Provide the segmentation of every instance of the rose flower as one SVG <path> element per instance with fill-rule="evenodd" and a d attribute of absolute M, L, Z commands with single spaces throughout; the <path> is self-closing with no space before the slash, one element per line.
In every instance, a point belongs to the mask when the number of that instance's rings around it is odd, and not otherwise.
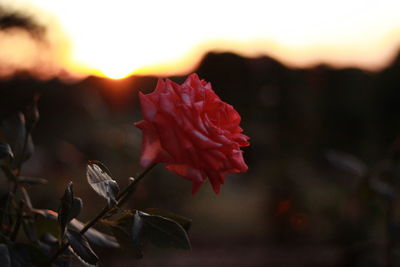
<path fill-rule="evenodd" d="M 181 86 L 168 79 L 159 79 L 155 91 L 146 95 L 139 93 L 141 108 L 144 120 L 134 124 L 143 131 L 141 165 L 145 168 L 157 162 L 165 163 L 165 167 L 170 171 L 193 182 L 192 193 L 196 193 L 202 184 L 209 179 L 215 193 L 219 193 L 221 184 L 223 184 L 227 173 L 234 173 L 245 172 L 248 168 L 243 158 L 241 148 L 249 145 L 247 136 L 243 134 L 239 125 L 241 118 L 237 111 L 230 105 L 222 101 L 211 88 L 211 84 L 201 79 L 195 74 L 191 74 Z"/>

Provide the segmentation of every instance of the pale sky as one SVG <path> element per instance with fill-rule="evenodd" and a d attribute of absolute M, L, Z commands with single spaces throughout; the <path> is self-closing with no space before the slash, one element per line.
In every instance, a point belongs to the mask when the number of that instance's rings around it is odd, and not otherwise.
<path fill-rule="evenodd" d="M 50 68 L 60 66 L 71 72 L 86 74 L 94 74 L 118 78 L 134 73 L 145 74 L 181 74 L 190 70 L 196 66 L 204 53 L 210 50 L 235 52 L 245 56 L 269 55 L 291 66 L 305 67 L 320 63 L 327 63 L 339 67 L 354 66 L 372 70 L 381 68 L 391 60 L 400 47 L 400 0 L 336 0 L 332 1 L 310 0 L 247 1 L 205 0 L 200 1 L 184 0 L 143 0 L 139 1 L 131 0 L 94 1 L 90 0 L 0 0 L 0 4 L 7 4 L 18 10 L 27 12 L 49 27 L 48 35 L 50 46 L 44 49 L 35 47 L 30 41 L 18 42 L 24 46 L 13 59 L 14 65 L 23 64 L 28 68 L 30 60 L 38 60 Z M 0 36 L 0 58 L 4 63 L 16 48 L 12 44 L 20 37 Z"/>

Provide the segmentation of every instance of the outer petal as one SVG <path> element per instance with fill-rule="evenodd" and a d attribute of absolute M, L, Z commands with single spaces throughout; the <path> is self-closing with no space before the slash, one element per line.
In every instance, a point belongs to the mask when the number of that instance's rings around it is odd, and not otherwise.
<path fill-rule="evenodd" d="M 166 86 L 166 82 L 162 79 L 158 79 L 156 87 L 153 93 L 149 95 L 155 94 L 158 94 L 164 91 Z"/>
<path fill-rule="evenodd" d="M 240 147 L 245 147 L 250 145 L 248 141 L 249 139 L 249 137 L 243 134 L 237 133 L 232 135 L 231 136 L 230 138 L 235 141 L 235 142 L 239 144 Z"/>
<path fill-rule="evenodd" d="M 207 178 L 205 174 L 199 170 L 192 167 L 188 165 L 180 164 L 167 164 L 166 167 L 169 171 L 173 172 L 184 178 L 185 178 L 194 182 L 203 182 Z"/>
<path fill-rule="evenodd" d="M 212 186 L 213 190 L 216 194 L 219 194 L 220 190 L 220 185 L 224 183 L 224 181 L 226 174 L 225 172 L 216 172 L 210 171 L 212 172 L 207 172 L 208 176 L 209 179 Z"/>
<path fill-rule="evenodd" d="M 153 121 L 157 112 L 157 108 L 155 104 L 156 103 L 153 103 L 149 96 L 144 95 L 143 93 L 139 92 L 139 99 L 141 104 L 141 108 L 144 119 L 149 121 Z"/>
<path fill-rule="evenodd" d="M 201 186 L 204 182 L 204 181 L 202 182 L 192 182 L 192 193 L 193 195 L 197 193 L 199 190 Z"/>
<path fill-rule="evenodd" d="M 146 168 L 152 164 L 158 162 L 165 162 L 169 160 L 168 153 L 162 149 L 159 139 L 159 137 L 156 131 L 151 123 L 142 120 L 134 125 L 141 129 L 143 133 L 142 144 L 142 151 L 140 163 L 141 163 L 142 167 Z"/>
<path fill-rule="evenodd" d="M 194 73 L 188 76 L 188 77 L 182 85 L 183 86 L 190 86 L 195 88 L 199 88 L 202 87 L 201 81 L 196 73 Z"/>
<path fill-rule="evenodd" d="M 231 154 L 229 158 L 231 163 L 232 163 L 232 169 L 229 171 L 234 172 L 246 172 L 248 169 L 248 167 L 244 161 L 243 156 L 243 152 L 240 150 L 234 150 L 232 154 Z"/>

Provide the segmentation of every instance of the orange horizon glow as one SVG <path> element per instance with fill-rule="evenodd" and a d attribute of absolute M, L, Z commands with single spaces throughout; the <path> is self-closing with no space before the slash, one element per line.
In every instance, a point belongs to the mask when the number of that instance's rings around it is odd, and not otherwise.
<path fill-rule="evenodd" d="M 245 4 L 233 1 L 180 1 L 176 0 L 164 1 L 147 0 L 143 1 L 131 1 L 115 0 L 111 3 L 103 1 L 6 0 L 7 6 L 30 15 L 47 27 L 48 45 L 37 45 L 24 34 L 7 35 L 0 33 L 0 74 L 15 69 L 29 69 L 54 75 L 80 76 L 91 75 L 120 79 L 133 74 L 166 76 L 184 74 L 194 70 L 206 52 L 233 52 L 243 56 L 252 57 L 266 55 L 274 58 L 291 67 L 308 67 L 322 63 L 337 67 L 357 67 L 372 71 L 381 69 L 388 64 L 400 49 L 400 1 L 392 0 L 339 0 L 332 2 L 314 0 L 292 1 L 288 0 L 274 1 L 265 1 L 248 0 Z"/>

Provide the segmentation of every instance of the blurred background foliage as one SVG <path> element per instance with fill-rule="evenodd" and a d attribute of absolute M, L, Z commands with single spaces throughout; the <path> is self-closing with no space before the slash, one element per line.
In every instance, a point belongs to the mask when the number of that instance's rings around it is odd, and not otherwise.
<path fill-rule="evenodd" d="M 340 170 L 330 163 L 326 156 L 329 150 L 353 154 L 371 168 L 400 147 L 392 146 L 400 132 L 400 57 L 394 59 L 391 65 L 379 72 L 368 72 L 357 69 L 336 69 L 323 65 L 307 69 L 289 68 L 269 57 L 246 58 L 230 53 L 208 53 L 196 70 L 201 78 L 211 82 L 214 89 L 221 99 L 233 105 L 241 115 L 244 133 L 250 137 L 251 146 L 245 149 L 245 158 L 249 166 L 248 174 L 229 175 L 219 196 L 213 193 L 209 184 L 205 184 L 198 194 L 192 196 L 189 182 L 166 171 L 162 166 L 158 166 L 141 184 L 128 206 L 138 208 L 163 208 L 193 219 L 191 234 L 193 252 L 149 248 L 144 259 L 133 263 L 142 266 L 380 266 L 387 261 L 387 218 L 389 211 L 387 197 L 372 192 L 365 177 Z M 44 81 L 37 80 L 25 73 L 20 73 L 14 77 L 0 82 L 0 117 L 4 118 L 29 102 L 34 93 L 40 92 L 39 110 L 41 117 L 33 134 L 35 152 L 23 169 L 23 174 L 49 179 L 49 183 L 43 187 L 29 189 L 35 206 L 56 210 L 65 187 L 69 181 L 73 181 L 75 194 L 83 199 L 85 204 L 80 220 L 89 220 L 105 205 L 86 182 L 85 171 L 87 160 L 95 159 L 105 163 L 121 186 L 141 170 L 139 163 L 141 135 L 132 123 L 141 119 L 137 98 L 138 91 L 149 92 L 153 90 L 157 81 L 156 77 L 132 76 L 122 80 L 111 80 L 91 76 L 76 83 L 66 83 L 55 79 Z M 104 266 L 127 264 L 129 257 L 115 250 L 98 248 Z M 5 193 L 5 179 L 1 179 L 1 193 Z M 172 77 L 180 84 L 186 77 Z M 393 220 L 398 222 L 395 214 Z"/>

